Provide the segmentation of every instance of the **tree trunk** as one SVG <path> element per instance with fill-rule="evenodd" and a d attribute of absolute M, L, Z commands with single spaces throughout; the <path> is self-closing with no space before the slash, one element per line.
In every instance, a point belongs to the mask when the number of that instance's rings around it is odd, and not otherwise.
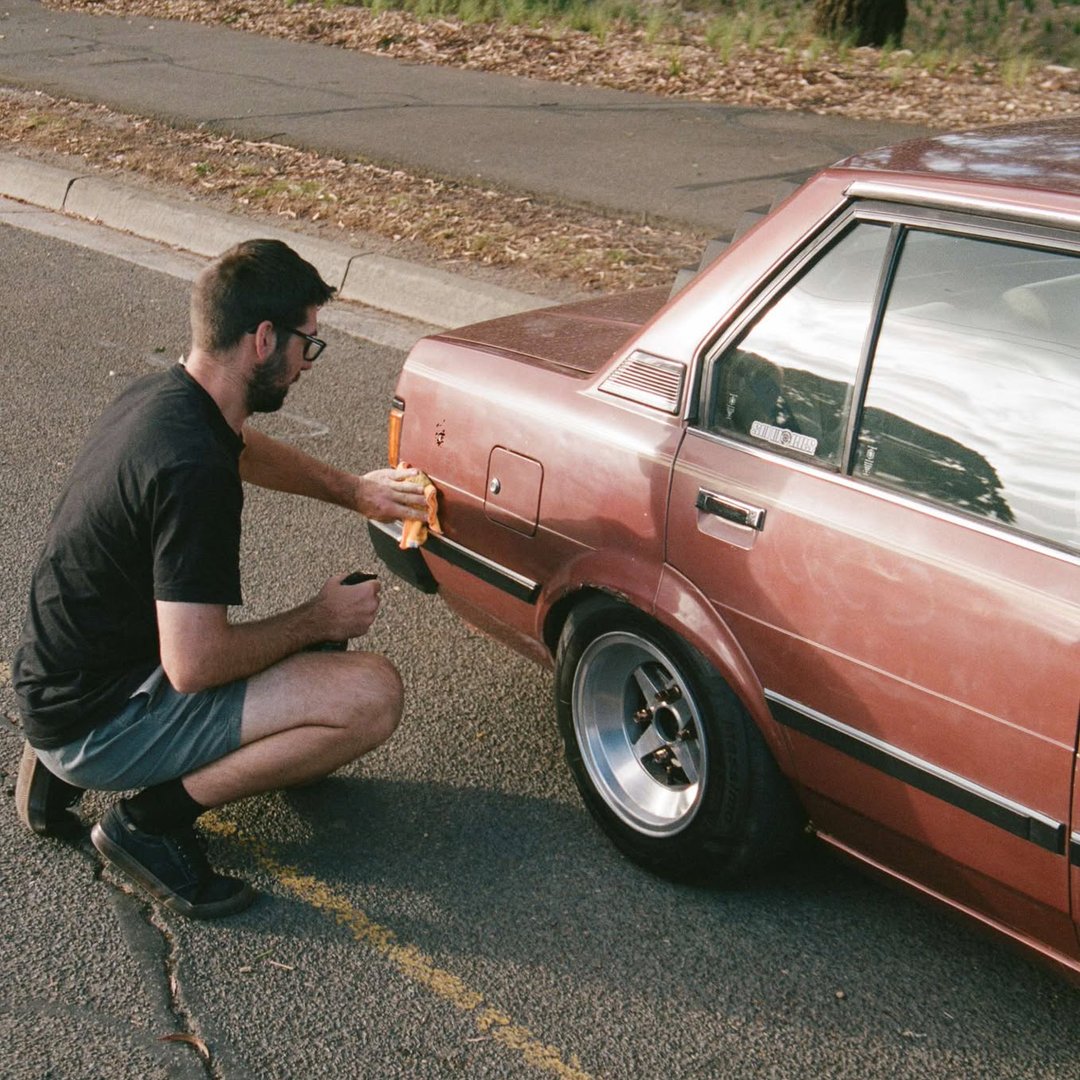
<path fill-rule="evenodd" d="M 882 46 L 891 39 L 896 43 L 900 42 L 907 15 L 907 0 L 814 0 L 814 27 L 823 35 L 834 38 L 852 38 L 856 45 Z"/>

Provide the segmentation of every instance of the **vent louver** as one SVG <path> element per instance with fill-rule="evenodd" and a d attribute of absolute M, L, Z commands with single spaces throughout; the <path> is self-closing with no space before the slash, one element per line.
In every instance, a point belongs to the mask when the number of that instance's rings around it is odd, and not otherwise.
<path fill-rule="evenodd" d="M 657 407 L 674 414 L 679 411 L 686 366 L 681 363 L 663 359 L 641 351 L 633 351 L 600 386 L 600 390 L 652 407 Z"/>

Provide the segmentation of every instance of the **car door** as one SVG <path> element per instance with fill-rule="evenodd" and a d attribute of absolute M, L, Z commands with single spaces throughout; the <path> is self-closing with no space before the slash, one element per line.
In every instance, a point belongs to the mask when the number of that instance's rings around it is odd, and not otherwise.
<path fill-rule="evenodd" d="M 1077 499 L 1080 363 L 1077 303 L 1080 259 L 1070 247 L 1020 245 L 1006 228 L 912 212 L 902 222 L 892 207 L 866 207 L 803 254 L 706 358 L 698 409 L 676 462 L 669 509 L 668 562 L 697 584 L 741 644 L 784 731 L 813 822 L 829 841 L 1021 934 L 1036 934 L 1064 953 L 1076 954 L 1066 851 L 1080 695 L 1080 504 Z"/>

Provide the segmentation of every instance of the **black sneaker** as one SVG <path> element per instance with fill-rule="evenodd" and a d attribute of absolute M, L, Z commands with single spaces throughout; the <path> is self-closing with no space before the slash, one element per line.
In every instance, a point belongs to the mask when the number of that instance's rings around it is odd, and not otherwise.
<path fill-rule="evenodd" d="M 15 797 L 17 814 L 26 826 L 39 835 L 71 839 L 81 834 L 83 828 L 79 819 L 70 809 L 83 793 L 84 789 L 72 785 L 53 775 L 40 761 L 30 743 L 24 743 L 16 785 Z"/>
<path fill-rule="evenodd" d="M 155 834 L 137 828 L 122 801 L 113 806 L 91 830 L 91 841 L 102 856 L 170 909 L 187 917 L 208 919 L 232 914 L 246 909 L 256 899 L 257 893 L 244 881 L 215 873 L 208 863 L 201 839 L 192 826 L 165 834 Z"/>

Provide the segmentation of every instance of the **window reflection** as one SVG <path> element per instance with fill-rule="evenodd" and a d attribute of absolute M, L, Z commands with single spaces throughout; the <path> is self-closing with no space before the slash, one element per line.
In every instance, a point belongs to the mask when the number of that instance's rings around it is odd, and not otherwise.
<path fill-rule="evenodd" d="M 803 274 L 714 365 L 710 428 L 766 444 L 837 467 L 855 378 L 869 322 L 872 304 L 889 232 L 886 226 L 866 223 L 853 227 Z"/>
<path fill-rule="evenodd" d="M 876 349 L 859 438 L 855 472 L 976 515 L 992 518 L 1065 545 L 1078 546 L 1077 437 L 1080 432 L 1080 258 L 959 236 L 913 231 L 907 236 Z"/>

